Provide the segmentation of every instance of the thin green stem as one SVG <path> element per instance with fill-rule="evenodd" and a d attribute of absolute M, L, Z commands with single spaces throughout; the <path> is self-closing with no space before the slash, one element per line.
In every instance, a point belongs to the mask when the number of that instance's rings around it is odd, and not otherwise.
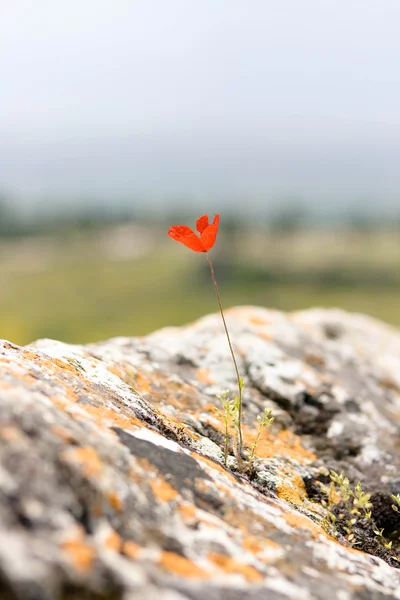
<path fill-rule="evenodd" d="M 228 452 L 229 429 L 229 425 L 227 417 L 225 420 L 225 437 L 224 456 L 224 462 L 225 466 L 227 466 Z"/>
<path fill-rule="evenodd" d="M 256 448 L 258 444 L 259 440 L 262 430 L 262 428 L 260 427 L 257 434 L 254 444 L 253 443 L 251 454 L 249 459 L 251 463 L 252 460 L 253 461 L 255 453 Z"/>
<path fill-rule="evenodd" d="M 225 319 L 222 305 L 220 297 L 218 285 L 216 281 L 213 265 L 210 257 L 208 253 L 209 252 L 205 252 L 210 268 L 212 280 L 214 285 L 215 290 L 220 311 L 223 323 L 229 346 L 232 357 L 237 378 L 239 401 L 238 428 L 238 438 L 239 436 L 238 445 L 238 454 L 240 458 L 243 444 L 242 429 L 242 387 L 240 381 L 240 377 L 238 368 L 232 345 L 229 334 Z"/>

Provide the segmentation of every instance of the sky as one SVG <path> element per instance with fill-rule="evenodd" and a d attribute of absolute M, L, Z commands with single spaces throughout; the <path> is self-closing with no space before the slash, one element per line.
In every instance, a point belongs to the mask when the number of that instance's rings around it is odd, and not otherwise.
<path fill-rule="evenodd" d="M 254 210 L 295 200 L 316 210 L 359 209 L 396 212 L 400 207 L 400 0 L 166 0 L 71 0 L 62 3 L 51 0 L 0 0 L 0 192 L 13 198 L 15 204 L 31 210 L 41 201 L 51 206 L 86 201 L 137 202 L 162 210 L 176 202 L 208 207 L 228 205 L 235 210 Z"/>

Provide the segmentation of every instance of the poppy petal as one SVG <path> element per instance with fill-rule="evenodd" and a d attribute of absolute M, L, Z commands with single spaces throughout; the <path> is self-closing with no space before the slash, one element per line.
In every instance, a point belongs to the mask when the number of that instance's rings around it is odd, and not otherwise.
<path fill-rule="evenodd" d="M 171 238 L 181 243 L 190 249 L 197 252 L 204 252 L 205 249 L 201 241 L 194 231 L 188 227 L 183 225 L 174 225 L 169 229 L 168 234 Z"/>
<path fill-rule="evenodd" d="M 202 215 L 196 222 L 196 227 L 197 231 L 201 234 L 209 225 L 209 222 L 208 215 Z"/>
<path fill-rule="evenodd" d="M 215 214 L 213 224 L 209 225 L 204 230 L 201 234 L 200 238 L 205 251 L 210 250 L 213 246 L 215 242 L 218 230 L 220 216 Z"/>

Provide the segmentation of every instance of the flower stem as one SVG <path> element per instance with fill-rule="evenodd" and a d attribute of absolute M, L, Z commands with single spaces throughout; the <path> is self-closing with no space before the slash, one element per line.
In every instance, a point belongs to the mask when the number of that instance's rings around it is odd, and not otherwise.
<path fill-rule="evenodd" d="M 241 454 L 243 444 L 242 429 L 242 384 L 241 384 L 239 372 L 231 341 L 225 319 L 220 297 L 219 290 L 216 280 L 213 265 L 210 257 L 208 253 L 209 252 L 205 252 L 210 268 L 212 280 L 214 285 L 215 290 L 220 311 L 224 327 L 233 361 L 237 379 L 238 389 L 239 403 L 238 426 L 238 454 L 240 460 Z"/>

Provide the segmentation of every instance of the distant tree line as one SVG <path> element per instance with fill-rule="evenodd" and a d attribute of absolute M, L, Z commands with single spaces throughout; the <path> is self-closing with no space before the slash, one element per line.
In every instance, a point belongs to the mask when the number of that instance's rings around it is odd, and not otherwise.
<path fill-rule="evenodd" d="M 181 207 L 175 206 L 161 212 L 143 208 L 137 209 L 132 202 L 132 208 L 115 208 L 115 203 L 89 204 L 82 202 L 80 206 L 61 211 L 47 209 L 42 206 L 33 217 L 27 218 L 14 208 L 12 199 L 0 194 L 0 238 L 5 238 L 60 233 L 74 231 L 86 231 L 133 222 L 145 225 L 156 225 L 187 224 L 191 226 L 200 215 L 198 210 L 191 209 L 189 201 Z M 255 220 L 245 219 L 242 213 L 227 209 L 223 216 L 224 230 L 226 234 L 232 236 L 249 226 L 268 231 L 272 235 L 291 235 L 297 232 L 310 229 L 336 227 L 362 233 L 385 227 L 400 230 L 400 218 L 378 217 L 362 210 L 354 211 L 328 219 L 318 218 L 313 212 L 300 203 L 285 204 L 281 206 L 270 209 L 268 213 Z M 215 211 L 211 211 L 211 219 Z"/>

